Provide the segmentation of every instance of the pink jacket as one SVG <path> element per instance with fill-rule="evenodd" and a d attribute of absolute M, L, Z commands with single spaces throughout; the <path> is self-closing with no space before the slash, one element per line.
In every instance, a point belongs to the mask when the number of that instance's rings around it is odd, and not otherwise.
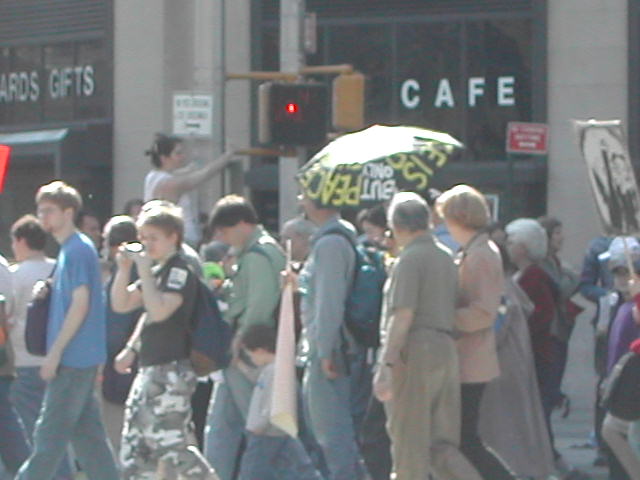
<path fill-rule="evenodd" d="M 504 280 L 502 262 L 499 250 L 486 234 L 480 234 L 471 240 L 464 249 L 459 260 L 459 289 L 455 325 L 458 337 L 457 344 L 460 362 L 462 383 L 485 383 L 499 376 L 499 370 L 494 329 L 495 320 L 504 290 Z"/>

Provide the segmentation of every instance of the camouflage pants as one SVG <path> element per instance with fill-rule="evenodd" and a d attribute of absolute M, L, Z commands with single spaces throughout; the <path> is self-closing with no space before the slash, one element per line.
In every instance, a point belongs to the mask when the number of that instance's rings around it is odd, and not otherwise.
<path fill-rule="evenodd" d="M 181 361 L 141 368 L 134 381 L 126 405 L 120 455 L 123 471 L 123 478 L 128 480 L 189 479 L 206 480 L 216 478 L 209 464 L 194 444 L 193 429 L 191 419 L 191 397 L 195 389 L 197 380 L 189 360 Z"/>

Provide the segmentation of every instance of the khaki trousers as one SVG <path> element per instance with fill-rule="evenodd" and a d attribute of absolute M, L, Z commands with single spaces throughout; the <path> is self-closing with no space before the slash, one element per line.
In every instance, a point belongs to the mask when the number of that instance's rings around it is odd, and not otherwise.
<path fill-rule="evenodd" d="M 423 330 L 411 333 L 407 345 L 401 353 L 401 360 L 391 368 L 393 399 L 385 405 L 388 419 L 387 427 L 392 443 L 393 470 L 396 480 L 427 480 L 429 473 L 435 474 L 439 480 L 482 480 L 480 476 L 459 450 L 460 420 L 460 395 L 459 368 L 455 343 L 451 337 L 446 334 L 430 330 Z"/>

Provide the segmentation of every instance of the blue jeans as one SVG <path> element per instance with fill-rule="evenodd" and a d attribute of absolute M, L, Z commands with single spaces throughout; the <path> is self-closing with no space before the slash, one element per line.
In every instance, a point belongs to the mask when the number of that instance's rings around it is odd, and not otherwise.
<path fill-rule="evenodd" d="M 41 378 L 39 374 L 39 367 L 16 367 L 17 376 L 11 386 L 10 395 L 11 401 L 15 408 L 23 424 L 29 442 L 33 443 L 33 434 L 36 422 L 40 413 L 45 392 L 46 384 Z M 54 478 L 58 480 L 66 480 L 74 478 L 71 472 L 69 459 L 66 454 Z"/>
<path fill-rule="evenodd" d="M 362 426 L 372 394 L 372 383 L 373 377 L 372 368 L 367 359 L 367 348 L 357 344 L 355 347 L 357 351 L 350 357 L 350 378 L 351 384 L 350 388 L 351 392 L 351 410 L 356 436 L 359 437 Z"/>
<path fill-rule="evenodd" d="M 247 433 L 247 447 L 242 459 L 239 480 L 321 480 L 321 476 L 316 470 L 302 444 L 299 440 L 288 436 L 270 436 Z"/>
<path fill-rule="evenodd" d="M 221 480 L 233 480 L 240 454 L 242 441 L 244 436 L 247 411 L 253 388 L 253 384 L 240 372 L 232 367 L 224 371 L 225 379 L 224 383 L 216 383 L 211 397 L 204 435 L 204 455 Z"/>
<path fill-rule="evenodd" d="M 101 418 L 98 400 L 95 394 L 96 367 L 81 369 L 60 367 L 55 378 L 47 385 L 41 414 L 35 426 L 33 452 L 20 469 L 16 480 L 51 480 L 64 455 L 67 446 L 71 441 L 77 458 L 84 471 L 91 480 L 116 480 L 120 478 Z"/>
<path fill-rule="evenodd" d="M 311 429 L 322 451 L 329 473 L 329 480 L 355 480 L 364 477 L 365 472 L 356 442 L 355 434 L 351 412 L 350 380 L 349 376 L 341 376 L 333 380 L 328 380 L 322 371 L 319 358 L 311 357 L 306 368 L 303 386 L 303 398 L 306 404 Z"/>
<path fill-rule="evenodd" d="M 12 377 L 4 376 L 0 378 L 0 457 L 6 469 L 12 474 L 16 473 L 25 460 L 29 457 L 30 450 L 27 443 L 25 433 L 16 412 L 9 399 L 9 393 L 12 380 Z"/>

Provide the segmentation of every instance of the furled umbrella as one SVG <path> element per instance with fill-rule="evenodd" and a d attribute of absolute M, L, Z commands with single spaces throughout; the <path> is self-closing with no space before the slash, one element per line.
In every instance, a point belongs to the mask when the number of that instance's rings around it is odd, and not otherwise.
<path fill-rule="evenodd" d="M 453 152 L 464 147 L 460 142 L 448 134 L 416 127 L 375 125 L 364 130 L 344 135 L 329 143 L 299 170 L 297 177 L 305 195 L 324 206 L 339 207 L 365 207 L 389 200 L 397 191 L 413 191 L 418 193 L 426 191 L 434 174 L 446 164 Z"/>

